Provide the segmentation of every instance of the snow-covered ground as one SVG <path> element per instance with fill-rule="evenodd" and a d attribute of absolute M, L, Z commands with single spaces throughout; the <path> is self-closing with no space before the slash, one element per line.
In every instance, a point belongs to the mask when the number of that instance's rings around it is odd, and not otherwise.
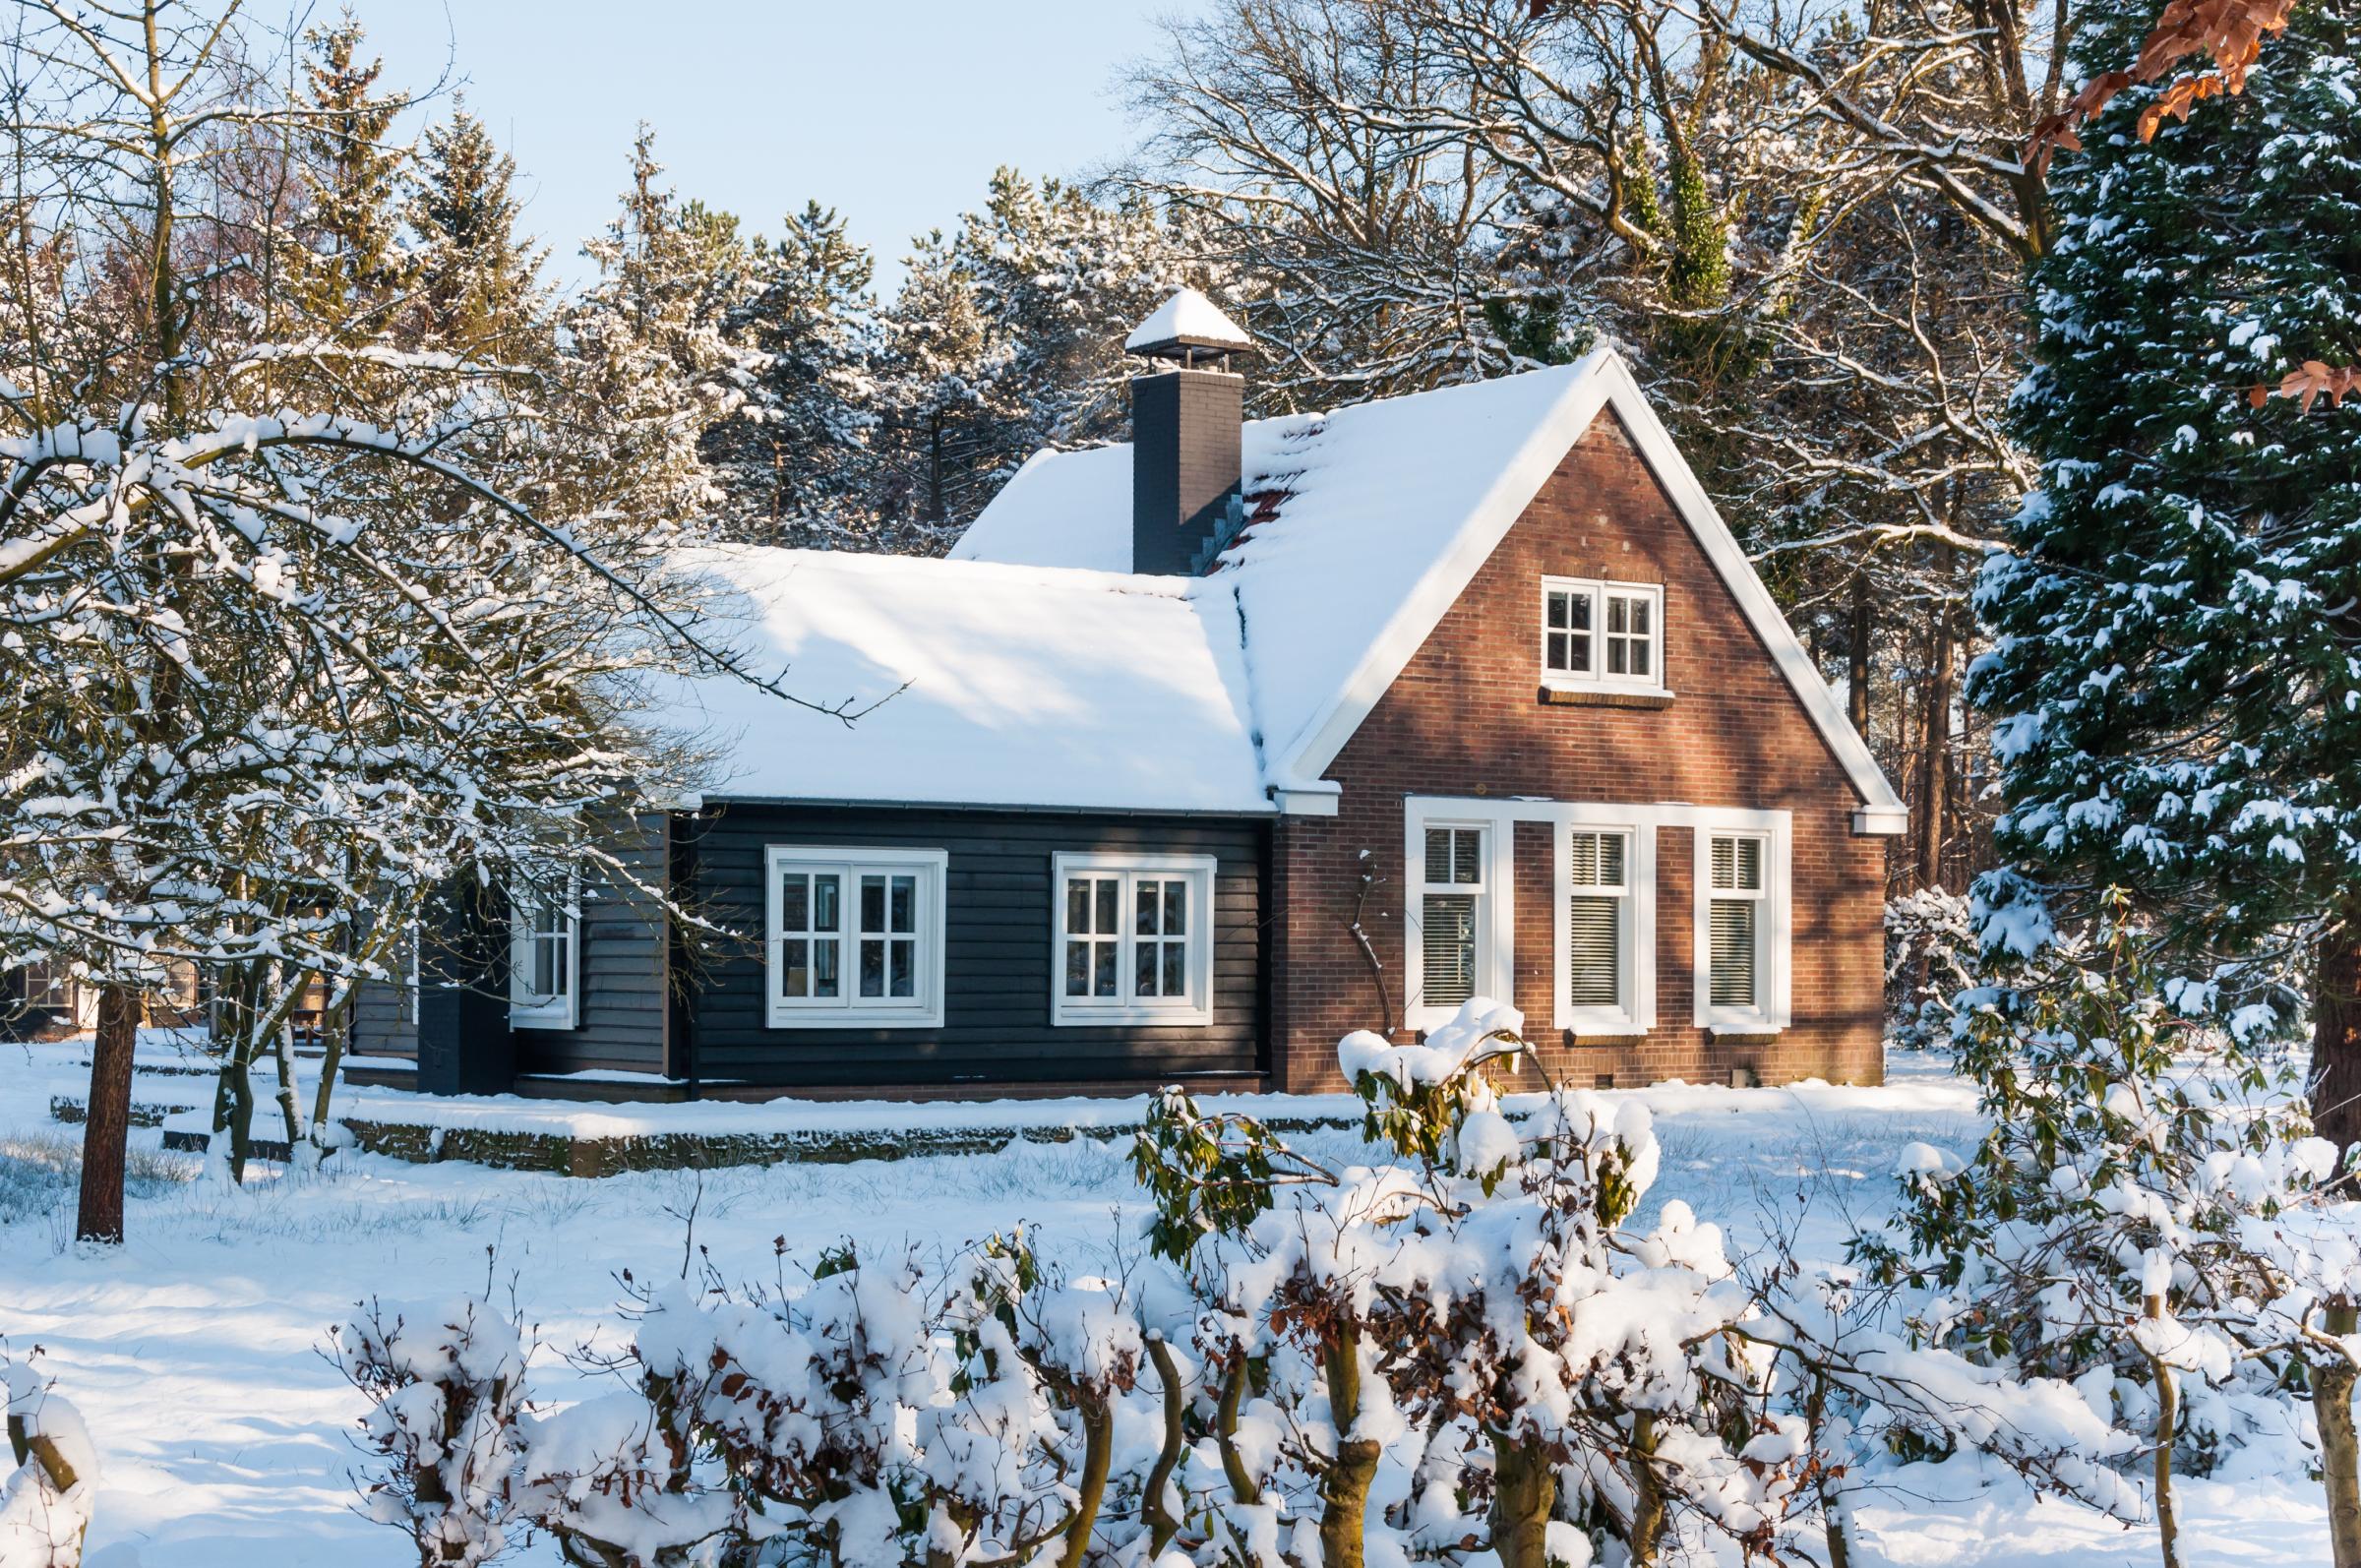
<path fill-rule="evenodd" d="M 1131 1246 L 1138 1213 L 1120 1133 L 1059 1145 L 1018 1144 L 993 1154 L 577 1179 L 340 1154 L 320 1176 L 291 1183 L 270 1169 L 243 1192 L 200 1181 L 197 1159 L 161 1153 L 157 1131 L 138 1132 L 129 1244 L 106 1252 L 71 1248 L 75 1130 L 47 1121 L 49 1095 L 81 1088 L 72 1051 L 0 1047 L 0 1329 L 12 1357 L 31 1352 L 86 1416 L 106 1463 L 89 1568 L 391 1568 L 409 1560 L 405 1539 L 354 1514 L 352 1424 L 364 1403 L 319 1354 L 327 1326 L 372 1294 L 394 1300 L 491 1286 L 537 1337 L 536 1390 L 561 1396 L 572 1385 L 564 1352 L 615 1332 L 621 1270 L 644 1279 L 677 1273 L 693 1252 L 733 1278 L 776 1278 L 775 1236 L 802 1258 L 846 1234 L 949 1247 L 1023 1220 L 1049 1250 L 1084 1262 Z M 1649 1206 L 1679 1198 L 1744 1242 L 1794 1230 L 1807 1256 L 1839 1253 L 1851 1216 L 1875 1215 L 1889 1200 L 1895 1151 L 1914 1139 L 1961 1148 L 1973 1136 L 1972 1092 L 1935 1059 L 1897 1059 L 1886 1087 L 1735 1090 L 1673 1085 L 1645 1090 L 1667 1157 Z M 1898 1471 L 1880 1501 L 1861 1510 L 1869 1563 L 2092 1567 L 2155 1562 L 2154 1536 L 1980 1476 L 1966 1463 Z M 2319 1487 L 2293 1465 L 2249 1464 L 2248 1473 L 2183 1483 L 2184 1558 L 2193 1564 L 2326 1564 L 2330 1550 Z M 1294 1141 L 1340 1161 L 1360 1147 L 1353 1133 L 1319 1131 Z M 208 1080 L 142 1076 L 141 1089 L 202 1099 Z M 1072 1110 L 1108 1126 L 1109 1102 L 1072 1102 Z M 517 1560 L 543 1566 L 559 1559 L 543 1542 Z M 1055 1113 L 1037 1101 L 1022 1108 L 1028 1121 Z"/>

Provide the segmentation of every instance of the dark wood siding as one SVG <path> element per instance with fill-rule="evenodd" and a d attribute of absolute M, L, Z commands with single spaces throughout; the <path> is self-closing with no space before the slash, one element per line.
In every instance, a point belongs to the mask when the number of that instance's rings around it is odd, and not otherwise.
<path fill-rule="evenodd" d="M 758 947 L 741 946 L 702 955 L 693 1002 L 689 1054 L 698 1080 L 792 1087 L 1040 1085 L 1152 1081 L 1263 1071 L 1263 866 L 1269 826 L 1257 819 L 1088 815 L 1045 813 L 734 805 L 709 809 L 693 823 L 696 900 L 709 916 L 732 930 L 758 935 L 765 917 L 764 851 L 769 845 L 836 845 L 946 850 L 944 1021 L 939 1028 L 771 1029 L 764 1022 L 765 980 Z M 1213 1020 L 1205 1027 L 1051 1024 L 1052 855 L 1082 850 L 1215 856 Z"/>
<path fill-rule="evenodd" d="M 414 1061 L 417 1054 L 416 1022 L 410 988 L 406 984 L 364 982 L 354 992 L 349 1052 L 356 1055 L 396 1058 Z"/>
<path fill-rule="evenodd" d="M 520 1029 L 514 1031 L 519 1072 L 548 1074 L 606 1069 L 661 1074 L 665 1069 L 667 936 L 662 911 L 644 893 L 584 876 L 579 933 L 579 1002 L 575 1029 Z M 632 824 L 617 851 L 634 875 L 652 888 L 666 886 L 667 836 L 664 817 L 651 815 Z"/>

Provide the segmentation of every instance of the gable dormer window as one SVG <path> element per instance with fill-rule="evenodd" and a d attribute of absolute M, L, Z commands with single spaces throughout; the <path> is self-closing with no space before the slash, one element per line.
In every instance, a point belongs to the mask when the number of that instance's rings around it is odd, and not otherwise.
<path fill-rule="evenodd" d="M 1555 690 L 1663 694 L 1663 585 L 1544 576 L 1543 598 L 1543 685 Z"/>

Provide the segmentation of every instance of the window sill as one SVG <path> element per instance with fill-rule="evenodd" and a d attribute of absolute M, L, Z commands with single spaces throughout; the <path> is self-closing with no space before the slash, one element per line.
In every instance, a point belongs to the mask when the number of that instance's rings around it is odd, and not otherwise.
<path fill-rule="evenodd" d="M 1561 1015 L 1555 1019 L 1556 1026 L 1569 1043 L 1615 1040 L 1630 1040 L 1643 1038 L 1650 1033 L 1650 1027 L 1629 1015 L 1606 1016 L 1596 1014 Z"/>
<path fill-rule="evenodd" d="M 767 1028 L 785 1030 L 923 1028 L 941 1028 L 942 1020 L 940 1009 L 920 1010 L 906 1007 L 889 1009 L 845 1007 L 847 1008 L 772 1009 L 766 1018 Z"/>
<path fill-rule="evenodd" d="M 1784 1032 L 1786 1025 L 1761 1015 L 1746 1017 L 1722 1016 L 1711 1019 L 1704 1026 L 1718 1039 L 1774 1039 Z"/>
<path fill-rule="evenodd" d="M 521 1007 L 512 1006 L 509 1016 L 510 1030 L 571 1030 L 578 1027 L 577 1017 L 570 1007 Z"/>
<path fill-rule="evenodd" d="M 1596 684 L 1561 684 L 1544 682 L 1540 689 L 1540 701 L 1546 705 L 1573 705 L 1648 709 L 1662 709 L 1670 706 L 1674 700 L 1674 694 L 1663 688 L 1618 687 Z"/>
<path fill-rule="evenodd" d="M 1150 1008 L 1124 1006 L 1100 1008 L 1054 1008 L 1052 1022 L 1054 1027 L 1131 1026 L 1152 1026 L 1193 1028 L 1209 1027 L 1212 1021 L 1210 1010 L 1194 1008 Z"/>

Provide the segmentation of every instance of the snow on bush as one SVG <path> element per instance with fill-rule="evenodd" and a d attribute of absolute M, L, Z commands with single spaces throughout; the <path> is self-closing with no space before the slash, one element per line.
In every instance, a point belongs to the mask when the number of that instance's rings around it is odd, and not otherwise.
<path fill-rule="evenodd" d="M 0 1377 L 6 1389 L 6 1430 L 15 1468 L 0 1484 L 0 1568 L 74 1568 L 80 1564 L 100 1470 L 98 1456 L 77 1409 L 54 1392 L 48 1381 L 27 1363 L 9 1360 L 0 1353 Z"/>
<path fill-rule="evenodd" d="M 1357 1034 L 1339 1047 L 1366 1107 L 1362 1164 L 1323 1165 L 1247 1116 L 1205 1115 L 1179 1089 L 1154 1101 L 1133 1152 L 1154 1218 L 1092 1278 L 1045 1267 L 1022 1231 L 936 1259 L 863 1238 L 808 1260 L 797 1284 L 729 1289 L 710 1276 L 637 1294 L 629 1349 L 604 1356 L 617 1387 L 560 1410 L 526 1410 L 516 1331 L 475 1302 L 354 1322 L 338 1335 L 379 1403 L 363 1426 L 384 1460 L 373 1511 L 420 1540 L 421 1561 L 480 1561 L 528 1529 L 551 1535 L 570 1562 L 619 1568 L 692 1564 L 1354 1568 L 1488 1552 L 1504 1568 L 1846 1557 L 1851 1499 L 1893 1466 L 1948 1455 L 2137 1522 L 2154 1496 L 2130 1471 L 2148 1448 L 2120 1377 L 2072 1379 L 1926 1327 L 1941 1284 L 1915 1294 L 1864 1267 L 1804 1268 L 1780 1243 L 1736 1266 L 1716 1223 L 1673 1201 L 1637 1223 L 1662 1157 L 1644 1105 L 1575 1090 L 1503 1097 L 1484 1069 L 1528 1053 L 1514 1011 L 1479 1000 L 1417 1046 Z M 2276 1334 L 2333 1380 L 2361 1349 L 2350 1311 L 2361 1269 L 2350 1234 L 2286 1216 L 2248 1249 L 2275 1260 Z M 2255 1352 L 2211 1314 L 2157 1312 L 2125 1338 L 2133 1355 L 2209 1388 Z M 2204 1167 L 2206 1191 L 2254 1196 L 2312 1160 L 2302 1145 Z M 2122 1258 L 2136 1288 L 2181 1301 L 2188 1252 L 2153 1243 Z M 1914 1144 L 1896 1163 L 1904 1179 L 1939 1197 L 1968 1170 L 1955 1155 Z M 2081 1203 L 2115 1177 L 2079 1168 L 2047 1190 Z"/>

